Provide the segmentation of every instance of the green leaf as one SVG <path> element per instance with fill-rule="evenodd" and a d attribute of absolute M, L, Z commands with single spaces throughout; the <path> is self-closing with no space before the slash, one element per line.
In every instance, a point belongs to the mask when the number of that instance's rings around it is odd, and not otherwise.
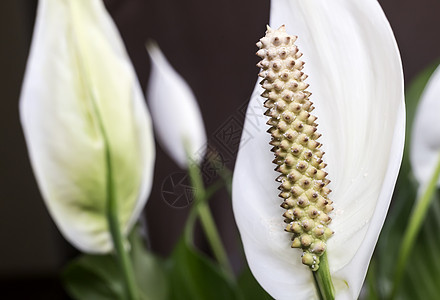
<path fill-rule="evenodd" d="M 178 243 L 168 262 L 168 273 L 170 285 L 172 286 L 171 293 L 171 299 L 176 300 L 185 300 L 190 299 L 195 300 L 199 300 L 211 299 L 209 300 L 237 299 L 235 287 L 226 277 L 219 267 L 206 257 L 197 252 L 192 245 L 189 245 L 183 237 Z"/>
<path fill-rule="evenodd" d="M 242 299 L 263 300 L 269 300 L 273 299 L 259 284 L 254 277 L 251 272 L 248 266 L 243 270 L 238 279 L 238 286 Z"/>
<path fill-rule="evenodd" d="M 85 300 L 104 299 L 125 299 L 123 280 L 119 267 L 116 256 L 110 254 L 108 255 L 83 255 L 70 263 L 65 269 L 62 275 L 65 287 L 69 294 L 75 299 Z M 145 249 L 142 239 L 136 227 L 129 239 L 131 247 L 130 256 L 132 260 L 137 283 L 140 294 L 141 300 L 157 300 L 168 299 L 168 285 L 165 271 L 165 267 L 161 260 Z"/>
<path fill-rule="evenodd" d="M 84 255 L 69 264 L 65 269 L 63 273 L 63 280 L 66 288 L 70 295 L 75 299 L 99 299 L 124 299 L 124 288 L 122 279 L 119 275 L 119 270 L 115 261 L 117 257 L 109 255 Z"/>
<path fill-rule="evenodd" d="M 159 258 L 155 256 L 150 252 L 145 249 L 143 241 L 140 234 L 136 234 L 132 233 L 130 237 L 131 251 L 131 255 L 133 262 L 134 271 L 142 299 L 148 299 L 157 300 L 168 299 L 168 285 L 164 262 Z"/>
<path fill-rule="evenodd" d="M 146 299 L 159 300 L 168 299 L 168 281 L 165 270 L 165 263 L 160 259 L 145 249 L 143 239 L 137 230 L 130 235 L 131 252 L 130 254 L 132 258 L 134 271 L 142 299 Z"/>

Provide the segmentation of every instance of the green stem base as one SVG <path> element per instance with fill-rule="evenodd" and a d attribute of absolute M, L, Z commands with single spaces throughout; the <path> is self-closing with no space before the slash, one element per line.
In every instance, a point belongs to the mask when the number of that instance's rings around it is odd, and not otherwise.
<path fill-rule="evenodd" d="M 327 258 L 327 254 L 325 252 L 320 258 L 319 269 L 313 273 L 314 278 L 319 295 L 321 300 L 335 300 L 335 294 L 334 287 L 332 281 Z"/>

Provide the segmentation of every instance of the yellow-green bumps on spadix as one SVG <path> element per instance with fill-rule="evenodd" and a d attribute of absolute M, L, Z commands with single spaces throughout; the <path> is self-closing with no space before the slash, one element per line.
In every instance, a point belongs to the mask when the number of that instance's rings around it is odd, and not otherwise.
<path fill-rule="evenodd" d="M 282 174 L 276 179 L 281 183 L 279 196 L 285 200 L 280 206 L 287 210 L 283 215 L 287 224 L 285 230 L 293 234 L 291 247 L 303 249 L 302 262 L 315 272 L 319 267 L 319 258 L 326 249 L 326 240 L 334 233 L 328 226 L 332 219 L 327 214 L 333 210 L 332 203 L 328 196 L 331 191 L 327 186 L 331 181 L 326 178 L 327 174 L 323 169 L 327 166 L 322 159 L 324 152 L 320 150 L 321 144 L 316 140 L 321 136 L 317 131 L 316 117 L 309 113 L 314 109 L 309 98 L 312 94 L 306 90 L 308 86 L 304 81 L 307 77 L 302 71 L 304 62 L 299 59 L 302 55 L 294 44 L 297 37 L 286 34 L 285 27 L 281 26 L 277 31 L 267 27 L 266 35 L 256 44 L 260 49 L 256 54 L 263 59 L 256 65 L 263 69 L 259 76 L 263 78 L 261 85 L 265 90 L 262 96 L 267 99 L 264 104 L 267 109 L 265 115 L 271 117 L 267 123 L 270 127 L 268 131 L 272 137 L 270 144 L 273 146 L 272 150 L 275 154 L 276 171 Z"/>

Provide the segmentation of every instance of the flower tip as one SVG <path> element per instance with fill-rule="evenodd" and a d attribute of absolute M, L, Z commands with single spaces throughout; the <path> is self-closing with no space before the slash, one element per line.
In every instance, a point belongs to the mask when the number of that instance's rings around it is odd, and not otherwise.
<path fill-rule="evenodd" d="M 155 60 L 159 59 L 159 58 L 162 54 L 157 42 L 156 41 L 152 39 L 148 39 L 145 43 L 145 47 L 152 61 Z"/>
<path fill-rule="evenodd" d="M 200 165 L 206 151 L 207 139 L 203 119 L 194 94 L 190 87 L 184 79 L 173 67 L 162 52 L 159 46 L 155 41 L 149 40 L 145 45 L 151 59 L 151 73 L 147 90 L 148 100 L 152 115 L 154 125 L 159 141 L 165 150 L 170 156 L 182 169 L 186 169 L 190 160 Z"/>
<path fill-rule="evenodd" d="M 266 34 L 271 33 L 273 30 L 267 23 L 266 28 Z"/>

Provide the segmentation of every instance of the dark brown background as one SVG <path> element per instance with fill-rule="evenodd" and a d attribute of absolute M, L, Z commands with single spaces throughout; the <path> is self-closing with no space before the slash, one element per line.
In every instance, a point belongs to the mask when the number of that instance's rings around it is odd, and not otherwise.
<path fill-rule="evenodd" d="M 148 38 L 155 38 L 173 65 L 189 83 L 197 97 L 202 111 L 210 143 L 218 149 L 228 167 L 233 168 L 242 117 L 241 110 L 250 96 L 257 74 L 255 51 L 255 43 L 264 31 L 269 15 L 269 0 L 216 1 L 192 0 L 107 0 L 106 4 L 120 30 L 142 85 L 146 85 L 149 72 L 149 62 L 143 45 Z M 32 32 L 36 4 L 35 0 L 1 0 L 0 5 L 0 90 L 1 94 L 0 111 L 0 289 L 7 298 L 20 299 L 32 295 L 32 299 L 46 299 L 50 297 L 64 297 L 55 276 L 64 263 L 77 253 L 62 238 L 50 218 L 44 206 L 31 171 L 18 118 L 18 104 L 19 92 Z M 433 0 L 382 0 L 381 4 L 394 30 L 402 55 L 405 77 L 407 83 L 420 71 L 440 56 L 440 41 L 438 37 L 440 26 L 440 2 Z M 173 208 L 162 199 L 161 188 L 167 177 L 182 171 L 158 148 L 153 192 L 145 209 L 152 250 L 165 256 L 170 252 L 183 226 L 188 210 Z M 211 202 L 223 239 L 235 268 L 239 269 L 243 263 L 238 235 L 234 224 L 230 202 L 226 192 L 222 189 Z M 205 250 L 204 239 L 200 238 L 200 247 Z"/>

